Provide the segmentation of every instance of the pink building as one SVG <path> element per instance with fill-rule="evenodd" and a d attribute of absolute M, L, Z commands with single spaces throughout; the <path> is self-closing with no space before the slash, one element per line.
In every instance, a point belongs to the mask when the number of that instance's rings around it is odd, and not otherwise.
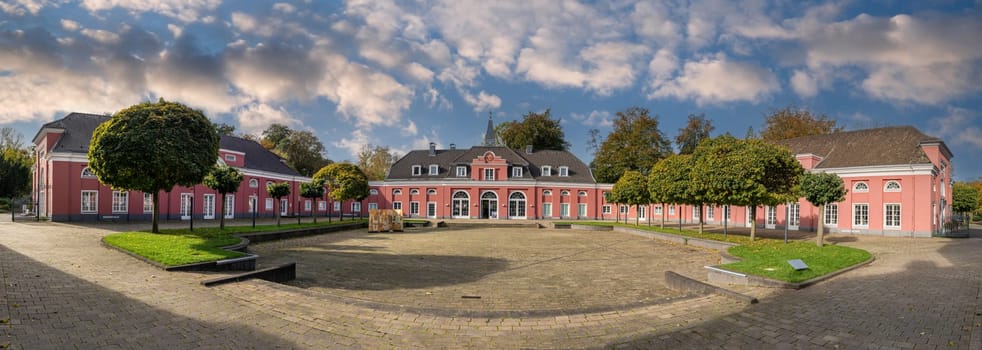
<path fill-rule="evenodd" d="M 109 119 L 105 116 L 77 113 L 72 113 L 62 119 L 43 125 L 34 138 L 37 160 L 35 165 L 34 192 L 39 215 L 55 221 L 149 220 L 152 215 L 152 202 L 150 194 L 137 191 L 115 191 L 99 182 L 88 168 L 87 152 L 93 131 L 101 123 Z M 314 203 L 298 196 L 300 182 L 311 181 L 286 166 L 282 159 L 255 142 L 232 136 L 222 136 L 218 161 L 238 169 L 245 177 L 238 191 L 223 200 L 217 192 L 202 185 L 189 188 L 179 186 L 160 194 L 161 219 L 189 219 L 193 214 L 196 219 L 216 219 L 220 212 L 219 205 L 225 205 L 226 218 L 251 218 L 253 214 L 253 203 L 257 203 L 256 217 L 271 217 L 279 207 L 284 215 L 309 215 L 316 209 L 321 216 L 327 213 L 327 201 L 322 199 Z M 274 182 L 290 182 L 291 194 L 282 200 L 281 206 L 274 206 L 274 200 L 266 194 L 265 185 Z"/>

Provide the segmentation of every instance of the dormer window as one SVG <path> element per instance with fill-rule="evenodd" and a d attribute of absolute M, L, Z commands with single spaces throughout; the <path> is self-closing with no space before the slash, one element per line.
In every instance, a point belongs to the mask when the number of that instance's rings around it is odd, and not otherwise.
<path fill-rule="evenodd" d="M 438 175 L 439 171 L 439 166 L 435 164 L 429 166 L 429 175 Z"/>
<path fill-rule="evenodd" d="M 901 187 L 898 181 L 889 181 L 885 184 L 884 191 L 887 192 L 899 192 L 901 191 Z"/>
<path fill-rule="evenodd" d="M 559 176 L 564 177 L 568 176 L 568 167 L 564 166 L 561 166 L 558 168 L 559 172 Z"/>
<path fill-rule="evenodd" d="M 519 178 L 523 176 L 523 168 L 521 167 L 513 167 L 512 170 L 512 177 L 519 177 Z"/>
<path fill-rule="evenodd" d="M 413 165 L 412 168 L 412 176 L 420 176 L 422 173 L 422 167 L 419 165 Z"/>
<path fill-rule="evenodd" d="M 549 166 L 542 166 L 541 168 L 541 172 L 542 176 L 551 176 L 551 167 Z"/>
<path fill-rule="evenodd" d="M 854 189 L 853 187 L 854 192 L 859 193 L 864 193 L 869 192 L 869 188 L 867 184 L 864 182 L 858 182 L 854 184 Z"/>
<path fill-rule="evenodd" d="M 225 157 L 225 161 L 229 161 L 232 162 L 236 161 L 237 157 L 233 154 L 225 154 L 224 159 Z"/>
<path fill-rule="evenodd" d="M 81 177 L 84 178 L 96 178 L 96 176 L 91 170 L 89 167 L 86 167 L 82 169 L 81 173 Z"/>
<path fill-rule="evenodd" d="M 457 166 L 456 169 L 456 175 L 459 177 L 466 177 L 467 175 L 467 167 L 465 166 Z"/>

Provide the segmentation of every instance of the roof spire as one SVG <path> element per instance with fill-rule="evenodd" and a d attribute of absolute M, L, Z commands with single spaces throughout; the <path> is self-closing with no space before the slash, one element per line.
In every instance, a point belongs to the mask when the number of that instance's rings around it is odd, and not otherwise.
<path fill-rule="evenodd" d="M 489 111 L 489 117 L 486 130 L 483 146 L 492 147 L 498 146 L 497 138 L 495 134 L 492 112 Z"/>

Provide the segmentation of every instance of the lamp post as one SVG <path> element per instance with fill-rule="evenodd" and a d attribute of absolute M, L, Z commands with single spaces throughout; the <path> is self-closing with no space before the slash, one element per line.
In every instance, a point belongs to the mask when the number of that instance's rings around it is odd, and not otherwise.
<path fill-rule="evenodd" d="M 790 220 L 790 204 L 786 202 L 786 221 L 784 227 L 784 243 L 787 244 L 788 242 L 788 232 Z"/>
<path fill-rule="evenodd" d="M 194 227 L 193 221 L 194 209 L 194 196 L 193 193 L 190 197 L 189 216 L 190 231 L 193 231 Z"/>

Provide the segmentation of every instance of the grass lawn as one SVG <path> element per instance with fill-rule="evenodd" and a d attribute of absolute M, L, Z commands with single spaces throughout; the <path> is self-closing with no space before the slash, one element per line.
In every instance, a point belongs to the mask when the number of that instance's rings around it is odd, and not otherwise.
<path fill-rule="evenodd" d="M 724 237 L 721 233 L 701 233 L 691 230 L 680 230 L 667 226 L 663 229 L 658 226 L 650 226 L 608 222 L 559 222 L 555 224 L 570 224 L 604 226 L 620 226 L 643 230 L 696 238 L 734 243 L 740 245 L 729 249 L 729 253 L 744 260 L 740 262 L 723 265 L 720 267 L 739 272 L 789 282 L 800 282 L 830 273 L 868 260 L 872 255 L 864 250 L 842 246 L 828 245 L 820 248 L 811 241 L 794 241 L 784 244 L 782 240 L 766 239 L 759 238 L 751 242 L 747 236 L 737 235 L 728 235 Z M 795 272 L 786 261 L 800 258 L 810 269 Z"/>
<path fill-rule="evenodd" d="M 106 236 L 104 240 L 107 244 L 130 252 L 167 266 L 173 266 L 241 257 L 246 255 L 238 252 L 224 250 L 219 248 L 239 243 L 240 239 L 232 235 L 238 233 L 265 232 L 317 227 L 364 222 L 366 220 L 347 220 L 313 224 L 313 223 L 275 225 L 249 226 L 226 226 L 224 231 L 216 227 L 198 228 L 193 231 L 186 229 L 173 229 L 161 230 L 157 235 L 146 231 L 118 233 Z"/>

